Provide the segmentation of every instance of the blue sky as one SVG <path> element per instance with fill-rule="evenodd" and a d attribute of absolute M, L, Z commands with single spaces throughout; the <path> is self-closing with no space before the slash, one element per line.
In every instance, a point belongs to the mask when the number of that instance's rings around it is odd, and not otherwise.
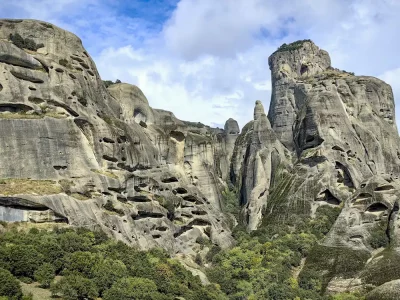
<path fill-rule="evenodd" d="M 333 66 L 362 75 L 371 75 L 383 79 L 392 85 L 396 99 L 400 100 L 400 69 L 398 28 L 400 28 L 400 0 L 394 0 L 223 0 L 59 0 L 22 0 L 16 1 L 0 0 L 0 18 L 31 18 L 51 22 L 78 35 L 95 62 L 103 79 L 117 79 L 138 85 L 143 91 L 153 107 L 171 110 L 180 118 L 221 127 L 229 117 L 236 118 L 241 126 L 251 119 L 255 100 L 262 100 L 267 111 L 271 89 L 267 58 L 279 45 L 301 39 L 312 39 L 316 44 L 330 53 Z M 400 112 L 400 102 L 396 106 Z"/>

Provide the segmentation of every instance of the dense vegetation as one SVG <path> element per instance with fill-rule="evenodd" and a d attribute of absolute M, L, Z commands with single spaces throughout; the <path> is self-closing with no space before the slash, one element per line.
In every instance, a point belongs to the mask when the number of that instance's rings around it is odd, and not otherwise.
<path fill-rule="evenodd" d="M 244 230 L 237 227 L 234 234 L 237 241 L 236 247 L 225 251 L 219 251 L 214 247 L 207 257 L 212 261 L 212 267 L 207 270 L 207 274 L 210 280 L 219 284 L 223 292 L 231 299 L 269 299 L 278 300 L 295 299 L 299 300 L 310 299 L 314 300 L 323 299 L 348 300 L 363 299 L 360 295 L 340 294 L 333 296 L 320 296 L 323 292 L 323 278 L 314 269 L 310 268 L 300 271 L 305 259 L 314 248 L 318 247 L 317 242 L 327 233 L 339 214 L 340 209 L 325 206 L 318 208 L 315 219 L 300 219 L 295 216 L 285 224 L 275 225 L 266 225 L 258 230 L 249 234 Z"/>
<path fill-rule="evenodd" d="M 265 221 L 260 229 L 249 234 L 238 225 L 234 230 L 234 236 L 237 242 L 234 248 L 223 250 L 207 241 L 195 241 L 210 249 L 205 258 L 199 255 L 195 257 L 196 263 L 203 268 L 212 284 L 205 286 L 176 260 L 170 258 L 165 251 L 158 249 L 147 251 L 140 251 L 124 244 L 110 239 L 103 232 L 92 232 L 85 229 L 55 228 L 51 231 L 41 230 L 34 228 L 29 231 L 18 230 L 18 226 L 9 225 L 5 233 L 0 235 L 0 297 L 5 296 L 13 300 L 30 299 L 28 295 L 23 298 L 18 279 L 27 283 L 34 281 L 39 282 L 43 288 L 48 288 L 55 297 L 60 296 L 66 300 L 95 299 L 100 296 L 103 300 L 122 299 L 171 299 L 182 297 L 187 300 L 194 299 L 226 299 L 239 300 L 243 299 L 300 300 L 348 300 L 363 299 L 361 295 L 347 294 L 340 294 L 333 296 L 323 296 L 327 280 L 331 279 L 332 271 L 323 276 L 314 267 L 326 264 L 328 272 L 331 268 L 339 269 L 344 273 L 357 269 L 357 263 L 363 264 L 364 257 L 335 261 L 328 260 L 323 249 L 318 243 L 328 232 L 340 212 L 340 208 L 324 206 L 317 209 L 315 219 L 305 219 L 294 216 L 283 224 L 270 225 Z M 237 196 L 235 190 L 227 189 L 224 193 L 224 204 L 234 215 L 238 211 L 233 199 Z M 376 239 L 377 246 L 381 246 L 387 241 Z M 305 258 L 310 257 L 304 267 Z"/>
<path fill-rule="evenodd" d="M 41 44 L 36 44 L 34 41 L 34 40 L 27 38 L 23 38 L 20 34 L 16 33 L 17 34 L 10 34 L 10 39 L 13 44 L 22 49 L 27 49 L 32 51 L 36 51 L 40 48 L 44 47 L 44 44 L 40 43 Z"/>
<path fill-rule="evenodd" d="M 114 82 L 110 80 L 103 80 L 103 84 L 104 84 L 106 88 L 114 84 L 117 84 L 122 82 L 118 79 Z"/>
<path fill-rule="evenodd" d="M 27 232 L 16 229 L 9 229 L 4 233 L 0 235 L 0 297 L 5 296 L 13 300 L 23 299 L 20 286 L 16 278 L 28 284 L 34 280 L 39 281 L 43 288 L 49 288 L 54 296 L 61 296 L 66 300 L 95 299 L 100 295 L 104 300 L 145 299 L 164 300 L 182 297 L 188 300 L 193 299 L 227 299 L 215 285 L 203 286 L 198 277 L 195 277 L 178 262 L 172 259 L 162 250 L 140 251 L 119 242 L 107 238 L 103 232 L 93 232 L 83 229 L 61 229 L 55 228 L 51 231 L 41 230 L 34 228 Z"/>
<path fill-rule="evenodd" d="M 299 40 L 292 43 L 288 44 L 285 43 L 280 46 L 274 53 L 287 51 L 291 51 L 296 50 L 301 48 L 305 42 L 313 42 L 309 39 L 305 39 L 303 40 Z"/>

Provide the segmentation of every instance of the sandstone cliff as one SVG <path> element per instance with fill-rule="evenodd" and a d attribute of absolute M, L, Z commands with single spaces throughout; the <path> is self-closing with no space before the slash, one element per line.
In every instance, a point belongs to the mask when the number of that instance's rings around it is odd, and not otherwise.
<path fill-rule="evenodd" d="M 198 238 L 208 239 L 222 247 L 231 246 L 232 240 L 228 222 L 221 210 L 221 192 L 224 188 L 234 142 L 239 132 L 236 121 L 228 120 L 225 130 L 179 120 L 170 112 L 152 109 L 138 87 L 122 83 L 113 85 L 106 89 L 93 62 L 78 37 L 51 24 L 30 20 L 0 20 L 0 179 L 0 216 L 3 221 L 66 222 L 72 225 L 103 229 L 116 238 L 145 249 L 150 247 L 161 246 L 173 253 L 194 253 L 199 249 Z M 18 35 L 24 40 L 29 39 L 39 46 L 36 51 L 16 46 L 12 38 Z"/>
<path fill-rule="evenodd" d="M 398 274 L 392 270 L 391 259 L 398 256 L 399 235 L 398 231 L 400 144 L 394 114 L 394 102 L 391 87 L 380 80 L 372 77 L 356 76 L 351 73 L 332 68 L 328 53 L 320 49 L 310 41 L 301 41 L 279 48 L 269 59 L 273 86 L 271 103 L 267 120 L 260 103 L 256 103 L 254 120 L 245 127 L 237 140 L 234 153 L 244 156 L 240 167 L 234 168 L 238 184 L 241 188 L 241 201 L 244 206 L 243 212 L 248 229 L 253 230 L 262 224 L 278 224 L 293 218 L 313 216 L 318 207 L 325 205 L 341 208 L 341 214 L 320 247 L 306 262 L 306 268 L 320 271 L 325 277 L 325 283 L 328 290 L 335 291 L 354 288 L 366 283 L 378 285 L 397 278 Z M 373 241 L 377 238 L 389 240 L 385 254 L 377 255 Z M 263 143 L 257 138 L 262 131 L 269 138 Z M 357 263 L 341 271 L 346 260 Z"/>
<path fill-rule="evenodd" d="M 341 212 L 330 232 L 307 260 L 304 268 L 319 271 L 328 291 L 356 288 L 363 284 L 379 285 L 400 278 L 397 268 L 391 262 L 399 258 L 400 239 L 398 213 L 399 207 L 400 142 L 394 115 L 394 102 L 391 86 L 373 77 L 359 76 L 333 68 L 328 53 L 307 40 L 280 47 L 269 59 L 272 78 L 272 97 L 267 117 L 260 101 L 256 101 L 253 119 L 240 131 L 237 122 L 232 119 L 227 120 L 224 129 L 211 128 L 202 124 L 179 120 L 170 112 L 151 108 L 145 96 L 137 86 L 121 83 L 105 87 L 92 60 L 78 37 L 51 24 L 30 20 L 0 20 L 0 219 L 5 221 L 62 222 L 93 229 L 100 228 L 116 238 L 144 249 L 161 245 L 172 254 L 194 254 L 200 251 L 204 239 L 222 247 L 229 247 L 234 243 L 231 235 L 232 217 L 225 213 L 222 192 L 230 186 L 237 187 L 242 208 L 239 220 L 249 231 L 257 229 L 262 224 L 280 224 L 294 218 L 313 217 L 320 206 L 337 207 Z M 388 241 L 377 247 L 375 238 Z M 352 261 L 351 267 L 341 270 L 347 261 Z"/>

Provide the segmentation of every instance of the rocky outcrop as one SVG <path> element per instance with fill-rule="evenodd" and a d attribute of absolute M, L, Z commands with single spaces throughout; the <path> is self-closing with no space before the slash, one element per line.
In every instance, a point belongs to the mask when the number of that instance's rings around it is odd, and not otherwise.
<path fill-rule="evenodd" d="M 399 232 L 400 142 L 395 122 L 393 94 L 389 85 L 374 77 L 358 76 L 332 67 L 328 53 L 307 40 L 280 47 L 268 60 L 272 75 L 272 97 L 267 117 L 260 101 L 256 101 L 253 119 L 241 130 L 234 119 L 227 120 L 223 129 L 177 119 L 172 112 L 152 108 L 145 96 L 137 86 L 121 83 L 105 87 L 92 60 L 76 36 L 50 24 L 32 20 L 0 20 L 0 219 L 6 221 L 61 222 L 93 229 L 100 228 L 116 238 L 145 249 L 160 246 L 177 255 L 194 255 L 202 247 L 198 242 L 206 239 L 222 247 L 229 247 L 233 242 L 230 231 L 232 220 L 224 211 L 223 190 L 235 186 L 239 193 L 242 208 L 240 221 L 251 231 L 263 224 L 279 225 L 291 218 L 313 218 L 321 205 L 340 209 L 341 213 L 328 234 L 306 262 L 304 268 L 313 269 L 324 278 L 324 288 L 328 291 L 355 290 L 366 284 L 378 286 L 400 277 L 392 262 L 399 259 Z M 34 42 L 36 51 L 21 48 L 10 39 L 15 33 Z M 342 272 L 339 267 L 346 261 L 353 262 Z M 369 295 L 380 294 L 380 287 Z"/>
<path fill-rule="evenodd" d="M 229 225 L 221 207 L 221 191 L 225 188 L 233 146 L 240 129 L 234 119 L 227 122 L 227 131 L 208 127 L 199 123 L 186 122 L 179 120 L 170 112 L 150 108 L 146 98 L 138 87 L 122 83 L 112 85 L 106 89 L 93 62 L 77 36 L 48 23 L 31 20 L 0 20 L 0 219 L 7 221 L 48 222 L 63 222 L 75 226 L 84 226 L 91 229 L 100 228 L 116 238 L 145 249 L 156 246 L 165 248 L 171 253 L 195 254 L 200 246 L 196 241 L 199 237 L 225 248 L 232 243 Z M 34 51 L 20 48 L 13 44 L 9 37 L 16 34 L 32 40 L 38 45 L 43 44 Z"/>
<path fill-rule="evenodd" d="M 306 267 L 320 271 L 325 278 L 324 285 L 328 290 L 346 283 L 348 289 L 360 288 L 364 283 L 378 285 L 386 281 L 398 278 L 395 271 L 385 273 L 390 267 L 390 261 L 398 251 L 398 231 L 400 143 L 394 116 L 394 102 L 391 87 L 380 80 L 372 77 L 358 76 L 331 67 L 329 55 L 310 41 L 301 41 L 281 47 L 268 59 L 272 76 L 272 97 L 267 120 L 261 105 L 257 101 L 253 121 L 245 126 L 237 140 L 232 161 L 232 168 L 241 190 L 241 201 L 244 206 L 244 221 L 250 231 L 262 224 L 278 224 L 294 217 L 313 217 L 318 207 L 326 205 L 343 209 L 332 229 L 314 254 L 331 263 L 318 266 L 306 262 Z M 347 259 L 356 262 L 351 272 L 340 272 L 336 264 Z M 375 256 L 378 239 L 383 242 L 386 238 L 389 246 L 383 257 Z M 268 138 L 258 140 L 260 134 Z M 319 261 L 311 257 L 310 261 Z M 372 274 L 378 274 L 378 280 Z"/>

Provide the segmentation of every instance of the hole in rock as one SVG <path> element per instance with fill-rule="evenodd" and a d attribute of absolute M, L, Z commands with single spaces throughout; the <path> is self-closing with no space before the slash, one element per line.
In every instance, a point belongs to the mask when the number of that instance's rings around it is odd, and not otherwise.
<path fill-rule="evenodd" d="M 308 66 L 307 65 L 303 65 L 302 63 L 301 67 L 300 72 L 301 75 L 308 71 Z"/>
<path fill-rule="evenodd" d="M 388 208 L 387 206 L 383 204 L 378 202 L 379 203 L 375 203 L 369 206 L 366 210 L 368 212 L 382 212 L 387 210 Z"/>
<path fill-rule="evenodd" d="M 197 215 L 207 215 L 207 212 L 203 211 L 192 211 L 192 214 Z"/>
<path fill-rule="evenodd" d="M 332 151 L 333 150 L 344 152 L 344 150 L 340 147 L 335 145 L 335 146 L 332 147 Z"/>
<path fill-rule="evenodd" d="M 37 89 L 35 87 L 29 86 L 29 88 L 28 86 L 29 90 L 35 91 Z"/>
<path fill-rule="evenodd" d="M 59 73 L 63 73 L 64 71 L 64 70 L 60 68 L 56 68 L 55 71 Z"/>
<path fill-rule="evenodd" d="M 374 190 L 375 192 L 386 191 L 392 190 L 395 188 L 391 185 L 382 185 L 384 186 L 380 186 L 374 189 L 376 190 Z"/>
<path fill-rule="evenodd" d="M 109 138 L 105 137 L 103 139 L 104 142 L 109 143 L 115 143 L 115 141 Z"/>
<path fill-rule="evenodd" d="M 171 177 L 163 179 L 162 180 L 163 183 L 167 183 L 178 182 L 178 179 L 175 177 Z"/>
<path fill-rule="evenodd" d="M 190 202 L 196 202 L 197 200 L 197 198 L 195 196 L 191 195 L 186 195 L 188 196 L 184 196 L 183 199 Z"/>
<path fill-rule="evenodd" d="M 145 122 L 141 121 L 140 120 L 139 124 L 141 127 L 146 128 L 147 128 L 147 124 Z"/>
<path fill-rule="evenodd" d="M 211 224 L 208 220 L 200 219 L 195 219 L 189 223 L 188 226 L 210 226 Z"/>
<path fill-rule="evenodd" d="M 325 190 L 324 192 L 320 193 L 319 197 L 315 200 L 318 201 L 324 201 L 328 203 L 328 204 L 335 205 L 340 205 L 341 201 L 334 196 L 332 194 L 329 190 Z"/>
<path fill-rule="evenodd" d="M 165 216 L 161 213 L 151 212 L 145 211 L 141 211 L 139 210 L 137 215 L 132 218 L 135 220 L 137 220 L 145 218 L 162 218 Z"/>
<path fill-rule="evenodd" d="M 162 231 L 163 231 L 163 232 L 168 230 L 168 227 L 164 226 L 160 226 L 155 228 L 157 229 L 155 230 Z"/>
<path fill-rule="evenodd" d="M 179 187 L 173 190 L 174 195 L 175 194 L 186 194 L 188 192 L 185 188 Z"/>
<path fill-rule="evenodd" d="M 79 103 L 84 106 L 87 107 L 87 103 L 88 104 L 86 99 L 79 97 L 78 100 Z"/>
<path fill-rule="evenodd" d="M 53 166 L 54 169 L 59 170 L 63 170 L 67 169 L 67 166 L 64 166 L 57 165 Z"/>
<path fill-rule="evenodd" d="M 134 196 L 126 198 L 130 201 L 137 202 L 151 202 L 151 198 L 150 200 L 147 196 L 139 195 L 138 196 Z"/>
<path fill-rule="evenodd" d="M 75 79 L 76 79 L 76 76 L 70 73 L 69 74 L 70 78 Z"/>
<path fill-rule="evenodd" d="M 349 170 L 345 166 L 338 162 L 336 162 L 335 165 L 335 169 L 338 170 L 337 173 L 337 181 L 338 183 L 342 183 L 346 186 L 350 188 L 353 188 L 354 186 Z"/>
<path fill-rule="evenodd" d="M 106 155 L 103 155 L 103 159 L 107 160 L 108 161 L 114 162 L 118 162 L 118 159 L 117 158 Z"/>
<path fill-rule="evenodd" d="M 178 131 L 171 131 L 170 134 L 170 136 L 179 142 L 183 141 L 185 138 L 184 134 L 182 132 Z"/>
<path fill-rule="evenodd" d="M 12 103 L 1 103 L 0 106 L 0 112 L 4 112 L 19 113 L 25 113 L 33 109 L 29 106 L 28 105 Z"/>
<path fill-rule="evenodd" d="M 3 89 L 3 87 L 0 83 L 0 91 L 4 90 Z"/>

